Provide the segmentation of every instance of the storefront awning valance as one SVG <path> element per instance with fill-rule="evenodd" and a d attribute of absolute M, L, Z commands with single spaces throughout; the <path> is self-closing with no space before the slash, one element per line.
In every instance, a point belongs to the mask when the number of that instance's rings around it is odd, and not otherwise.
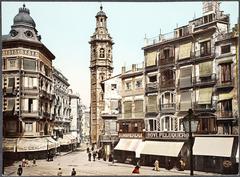
<path fill-rule="evenodd" d="M 195 140 L 193 147 L 193 155 L 208 156 L 214 156 L 227 157 L 231 157 L 231 154 L 233 146 L 233 142 L 234 138 L 232 137 L 196 137 Z"/>
<path fill-rule="evenodd" d="M 141 139 L 120 139 L 120 140 L 117 145 L 114 149 L 115 150 L 129 151 L 136 152 L 136 156 L 139 156 L 140 158 L 140 153 L 142 145 L 142 143 L 143 143 Z"/>
<path fill-rule="evenodd" d="M 4 147 L 2 147 L 4 152 L 16 152 L 17 142 L 17 138 L 3 138 L 3 141 L 2 146 Z"/>
<path fill-rule="evenodd" d="M 199 89 L 199 99 L 198 104 L 211 104 L 212 95 L 213 89 L 211 88 L 202 88 L 204 89 Z"/>
<path fill-rule="evenodd" d="M 131 145 L 131 139 L 120 139 L 117 145 L 114 149 L 115 150 L 128 150 L 129 148 L 130 143 Z"/>
<path fill-rule="evenodd" d="M 19 140 L 18 138 L 17 147 L 17 152 L 21 152 L 38 151 L 42 151 L 47 150 L 47 142 L 45 138 L 20 138 Z"/>
<path fill-rule="evenodd" d="M 160 156 L 164 156 L 177 157 L 178 156 L 181 149 L 184 143 L 185 142 L 170 142 L 152 141 L 145 141 L 144 144 L 144 146 L 141 152 L 141 154 L 152 155 Z"/>

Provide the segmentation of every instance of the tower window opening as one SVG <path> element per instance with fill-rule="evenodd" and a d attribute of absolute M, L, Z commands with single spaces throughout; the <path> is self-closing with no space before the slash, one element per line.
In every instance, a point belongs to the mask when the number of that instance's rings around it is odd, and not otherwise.
<path fill-rule="evenodd" d="M 100 58 L 104 58 L 105 56 L 105 52 L 103 48 L 101 48 L 100 51 Z"/>

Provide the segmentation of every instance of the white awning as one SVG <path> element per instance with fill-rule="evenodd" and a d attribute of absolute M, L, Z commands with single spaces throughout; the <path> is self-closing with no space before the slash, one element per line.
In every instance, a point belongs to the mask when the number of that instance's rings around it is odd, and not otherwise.
<path fill-rule="evenodd" d="M 45 138 L 19 138 L 17 144 L 17 152 L 21 152 L 36 151 L 42 151 L 47 150 L 47 142 Z"/>
<path fill-rule="evenodd" d="M 193 155 L 211 156 L 230 157 L 231 157 L 232 148 L 233 146 L 233 142 L 234 138 L 232 137 L 196 137 L 195 140 L 193 147 Z"/>
<path fill-rule="evenodd" d="M 144 146 L 141 152 L 141 154 L 153 155 L 160 156 L 165 156 L 176 157 L 178 156 L 181 149 L 184 143 L 185 142 L 172 142 L 154 141 L 145 141 L 144 144 Z"/>
<path fill-rule="evenodd" d="M 239 144 L 238 146 L 236 156 L 236 162 L 239 163 Z"/>
<path fill-rule="evenodd" d="M 3 138 L 3 143 L 2 141 L 3 146 L 2 144 L 3 150 L 5 152 L 16 152 L 17 142 L 17 138 Z"/>
<path fill-rule="evenodd" d="M 115 150 L 124 150 L 128 151 L 129 147 L 131 143 L 131 139 L 120 139 L 117 145 L 114 149 Z"/>

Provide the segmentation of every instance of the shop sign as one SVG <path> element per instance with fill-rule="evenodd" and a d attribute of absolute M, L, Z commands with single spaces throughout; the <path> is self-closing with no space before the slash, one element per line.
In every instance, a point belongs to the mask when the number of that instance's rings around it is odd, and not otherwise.
<path fill-rule="evenodd" d="M 183 132 L 146 132 L 146 134 L 145 138 L 148 139 L 186 139 L 188 138 L 188 134 Z"/>
<path fill-rule="evenodd" d="M 142 133 L 119 133 L 119 138 L 142 138 Z"/>

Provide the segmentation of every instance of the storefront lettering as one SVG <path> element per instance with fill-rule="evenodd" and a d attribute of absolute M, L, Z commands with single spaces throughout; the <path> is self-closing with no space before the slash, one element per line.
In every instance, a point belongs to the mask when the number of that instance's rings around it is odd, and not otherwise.
<path fill-rule="evenodd" d="M 147 132 L 146 135 L 147 140 L 148 138 L 151 139 L 176 139 L 174 138 L 182 139 L 186 139 L 188 138 L 188 134 L 181 132 Z"/>
<path fill-rule="evenodd" d="M 119 133 L 119 137 L 122 138 L 142 138 L 142 133 Z"/>

